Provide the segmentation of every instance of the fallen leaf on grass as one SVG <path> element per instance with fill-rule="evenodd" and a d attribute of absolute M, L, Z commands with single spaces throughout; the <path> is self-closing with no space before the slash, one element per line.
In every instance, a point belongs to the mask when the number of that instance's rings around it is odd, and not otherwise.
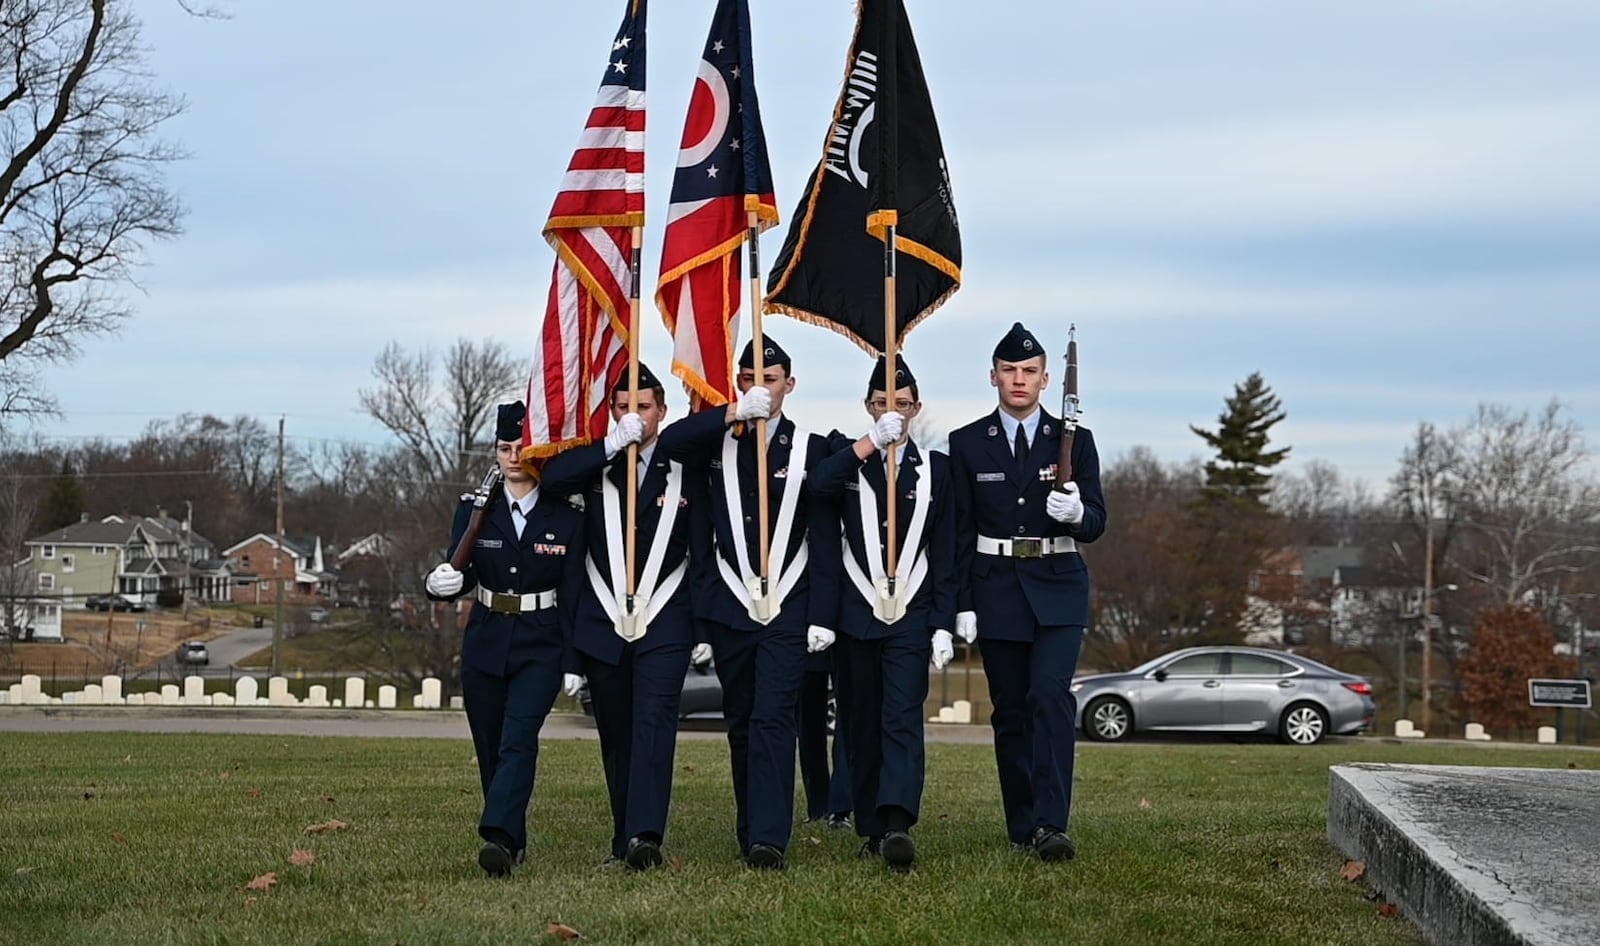
<path fill-rule="evenodd" d="M 251 787 L 247 793 L 250 798 L 260 798 L 263 794 L 263 789 L 259 787 Z"/>
<path fill-rule="evenodd" d="M 1385 918 L 1394 918 L 1400 914 L 1399 908 L 1393 903 L 1389 902 L 1385 902 L 1379 907 L 1377 912 L 1380 917 Z"/>
<path fill-rule="evenodd" d="M 1137 806 L 1140 810 L 1148 810 L 1151 806 L 1147 799 L 1141 798 Z"/>
<path fill-rule="evenodd" d="M 13 871 L 15 875 L 25 875 L 33 873 L 39 869 L 37 866 L 26 866 L 17 868 Z"/>
<path fill-rule="evenodd" d="M 325 794 L 320 796 L 321 800 L 326 803 L 334 803 L 335 799 L 333 796 Z"/>
<path fill-rule="evenodd" d="M 1339 876 L 1346 881 L 1353 881 L 1357 880 L 1363 876 L 1366 870 L 1366 865 L 1364 861 L 1352 860 L 1347 860 L 1340 872 Z"/>
<path fill-rule="evenodd" d="M 547 927 L 546 934 L 564 940 L 573 940 L 581 938 L 579 932 L 575 929 L 564 924 L 551 922 Z"/>
<path fill-rule="evenodd" d="M 116 843 L 125 843 L 126 839 L 124 834 L 121 832 L 114 832 L 112 835 L 112 840 Z"/>
<path fill-rule="evenodd" d="M 315 855 L 312 851 L 298 848 L 291 852 L 288 858 L 289 863 L 293 866 L 300 867 L 310 866 L 315 860 Z"/>
<path fill-rule="evenodd" d="M 348 823 L 335 819 L 330 819 L 326 821 L 311 825 L 306 828 L 304 834 L 310 835 L 323 833 L 340 830 L 348 827 Z"/>
<path fill-rule="evenodd" d="M 1576 769 L 1578 765 L 1574 762 L 1570 761 L 1566 764 L 1568 769 Z"/>
<path fill-rule="evenodd" d="M 279 881 L 276 872 L 268 872 L 254 878 L 244 885 L 244 889 L 256 891 L 267 891 Z"/>
<path fill-rule="evenodd" d="M 690 765 L 685 765 L 681 767 L 684 774 L 694 774 L 695 770 L 694 766 Z"/>
<path fill-rule="evenodd" d="M 669 857 L 667 860 L 668 865 L 673 873 L 681 873 L 683 869 L 683 862 L 678 857 Z"/>

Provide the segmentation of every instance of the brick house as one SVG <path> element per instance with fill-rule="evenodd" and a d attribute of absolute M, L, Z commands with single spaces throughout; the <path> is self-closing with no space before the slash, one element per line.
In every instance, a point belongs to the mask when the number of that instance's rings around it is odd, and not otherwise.
<path fill-rule="evenodd" d="M 274 602 L 281 584 L 287 600 L 304 604 L 320 600 L 330 594 L 335 576 L 324 568 L 321 537 L 284 537 L 281 546 L 275 534 L 257 533 L 222 551 L 232 571 L 231 601 L 236 604 L 264 604 Z"/>

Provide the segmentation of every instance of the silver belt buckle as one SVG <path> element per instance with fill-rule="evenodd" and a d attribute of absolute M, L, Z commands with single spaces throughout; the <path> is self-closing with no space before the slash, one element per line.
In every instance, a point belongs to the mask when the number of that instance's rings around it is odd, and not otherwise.
<path fill-rule="evenodd" d="M 1022 559 L 1043 558 L 1044 550 L 1044 540 L 1040 538 L 1019 538 L 1011 540 L 1012 557 Z"/>
<path fill-rule="evenodd" d="M 518 594 L 501 593 L 493 592 L 489 610 L 500 613 L 518 614 L 522 613 L 522 596 Z"/>

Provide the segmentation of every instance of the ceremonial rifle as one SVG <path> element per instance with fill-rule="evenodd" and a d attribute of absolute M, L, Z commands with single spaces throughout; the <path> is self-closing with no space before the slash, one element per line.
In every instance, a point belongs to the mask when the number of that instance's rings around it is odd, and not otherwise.
<path fill-rule="evenodd" d="M 1062 432 L 1056 473 L 1055 488 L 1064 490 L 1072 478 L 1072 453 L 1074 438 L 1080 415 L 1077 344 L 1075 338 L 1075 323 L 1069 326 L 1069 338 L 1066 354 L 1066 369 L 1061 414 Z"/>
<path fill-rule="evenodd" d="M 485 476 L 479 486 L 470 494 L 473 505 L 473 509 L 463 534 L 451 554 L 449 560 L 450 565 L 458 571 L 464 570 L 470 562 L 472 551 L 481 532 L 487 513 L 488 502 L 502 485 L 502 473 L 497 462 Z"/>

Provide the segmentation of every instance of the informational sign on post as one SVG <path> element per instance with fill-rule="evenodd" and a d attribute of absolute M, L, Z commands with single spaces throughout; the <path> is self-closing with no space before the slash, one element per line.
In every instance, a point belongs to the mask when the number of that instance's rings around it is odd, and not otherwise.
<path fill-rule="evenodd" d="M 1530 706 L 1590 708 L 1591 704 L 1590 684 L 1587 680 L 1537 679 L 1529 679 L 1528 684 Z"/>

